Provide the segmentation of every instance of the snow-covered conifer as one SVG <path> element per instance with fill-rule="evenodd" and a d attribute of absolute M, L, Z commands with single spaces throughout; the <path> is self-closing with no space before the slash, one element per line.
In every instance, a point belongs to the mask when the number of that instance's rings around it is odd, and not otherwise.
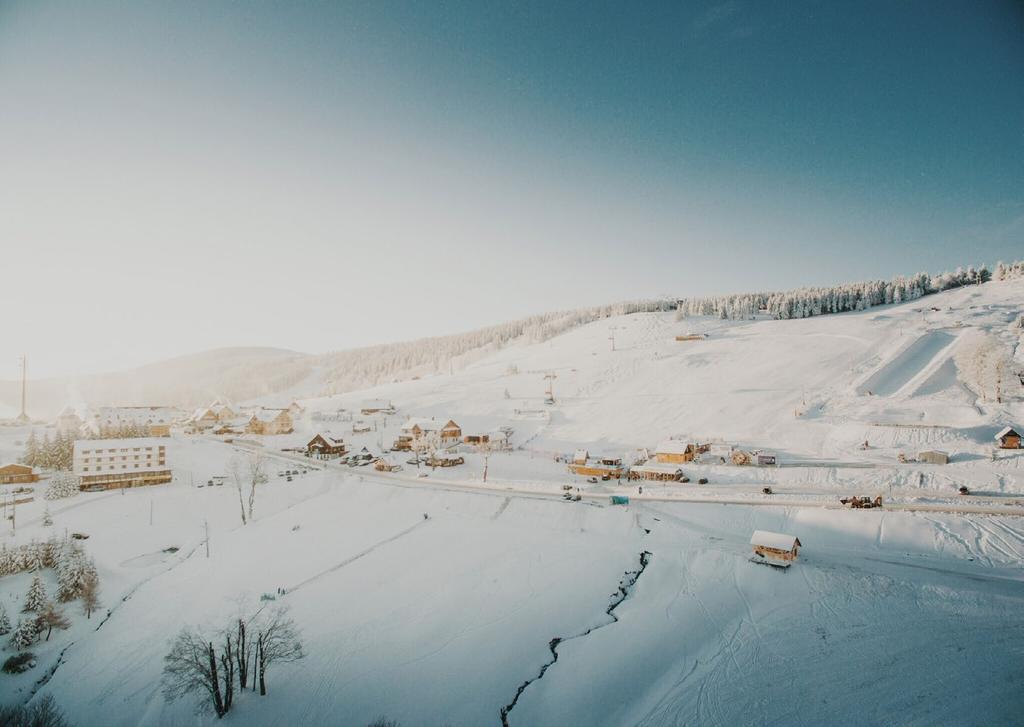
<path fill-rule="evenodd" d="M 11 624 L 5 605 L 0 602 L 0 635 L 5 635 L 11 632 Z"/>
<path fill-rule="evenodd" d="M 23 608 L 23 612 L 38 612 L 45 608 L 47 598 L 45 588 L 38 573 L 33 579 L 26 595 Z"/>
<path fill-rule="evenodd" d="M 46 490 L 44 495 L 45 499 L 50 500 L 61 499 L 76 496 L 79 492 L 80 478 L 68 471 L 58 471 L 51 476 Z"/>
<path fill-rule="evenodd" d="M 10 641 L 11 646 L 18 650 L 24 649 L 34 643 L 38 635 L 38 630 L 35 618 L 24 618 L 20 619 L 11 636 Z"/>

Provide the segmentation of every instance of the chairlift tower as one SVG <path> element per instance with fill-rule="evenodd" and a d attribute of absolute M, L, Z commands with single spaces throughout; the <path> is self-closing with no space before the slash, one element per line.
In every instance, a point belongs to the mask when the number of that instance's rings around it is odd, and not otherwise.
<path fill-rule="evenodd" d="M 553 370 L 544 375 L 544 379 L 548 382 L 547 385 L 545 403 L 550 405 L 555 403 L 553 392 L 553 382 L 557 377 Z"/>

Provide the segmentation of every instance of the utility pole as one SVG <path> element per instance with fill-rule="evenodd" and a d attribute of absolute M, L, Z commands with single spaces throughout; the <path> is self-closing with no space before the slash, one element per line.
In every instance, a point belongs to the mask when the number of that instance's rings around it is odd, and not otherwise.
<path fill-rule="evenodd" d="M 154 507 L 152 497 L 151 498 L 150 502 L 149 515 L 149 525 L 152 526 L 153 524 L 153 513 Z"/>
<path fill-rule="evenodd" d="M 209 530 L 208 527 L 208 520 L 204 519 L 205 540 L 206 558 L 209 559 L 210 555 Z"/>
<path fill-rule="evenodd" d="M 616 351 L 615 342 L 615 331 L 619 328 L 616 326 L 610 326 L 609 329 L 610 334 L 609 339 L 611 343 L 611 350 L 612 352 Z"/>

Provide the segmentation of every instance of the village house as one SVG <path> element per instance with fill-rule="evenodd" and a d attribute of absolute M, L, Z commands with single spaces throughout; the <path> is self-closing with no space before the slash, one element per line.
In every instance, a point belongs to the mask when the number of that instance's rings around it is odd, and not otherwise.
<path fill-rule="evenodd" d="M 769 561 L 781 561 L 787 565 L 796 559 L 799 549 L 802 545 L 798 538 L 791 535 L 759 530 L 754 532 L 750 540 L 755 557 L 763 558 Z"/>
<path fill-rule="evenodd" d="M 999 448 L 1006 449 L 1021 449 L 1021 435 L 1010 427 L 1006 427 L 995 435 L 995 439 L 998 443 Z"/>
<path fill-rule="evenodd" d="M 169 483 L 172 478 L 172 471 L 167 461 L 166 446 L 161 438 L 133 438 L 129 439 L 113 439 L 79 440 L 74 443 L 73 456 L 73 471 L 80 479 L 80 487 L 84 490 L 99 490 L 124 488 Z"/>
<path fill-rule="evenodd" d="M 651 462 L 629 468 L 629 480 L 647 480 L 667 482 L 672 481 L 680 481 L 683 477 L 683 473 L 682 469 L 679 465 L 670 463 Z"/>
<path fill-rule="evenodd" d="M 287 408 L 289 412 L 293 419 L 293 421 L 302 417 L 305 411 L 304 407 L 294 401 L 292 401 Z"/>
<path fill-rule="evenodd" d="M 661 442 L 655 450 L 655 458 L 657 462 L 668 464 L 680 464 L 693 461 L 697 453 L 697 448 L 680 440 L 671 439 Z"/>
<path fill-rule="evenodd" d="M 611 457 L 603 457 L 595 458 L 592 462 L 587 450 L 577 450 L 573 456 L 573 460 L 568 466 L 569 471 L 574 474 L 582 476 L 594 476 L 612 479 L 620 479 L 625 472 L 621 458 Z"/>
<path fill-rule="evenodd" d="M 490 441 L 490 434 L 471 434 L 464 436 L 463 441 L 465 444 L 474 445 L 487 445 Z"/>
<path fill-rule="evenodd" d="M 431 418 L 411 418 L 402 425 L 398 438 L 394 444 L 393 449 L 398 450 L 412 450 L 415 444 L 434 435 L 440 444 L 450 444 L 458 442 L 462 437 L 462 429 L 452 420 L 442 421 Z"/>
<path fill-rule="evenodd" d="M 172 425 L 182 417 L 182 412 L 174 407 L 152 406 L 129 406 L 127 407 L 100 407 L 96 414 L 96 423 L 100 437 L 108 437 L 115 436 L 128 427 L 138 427 L 146 430 L 149 437 L 169 437 Z"/>
<path fill-rule="evenodd" d="M 389 400 L 381 399 L 372 399 L 363 402 L 361 406 L 360 413 L 365 416 L 381 413 L 386 414 L 394 414 L 396 410 L 393 404 Z"/>
<path fill-rule="evenodd" d="M 344 455 L 346 451 L 346 445 L 341 436 L 333 434 L 329 431 L 325 431 L 315 435 L 306 445 L 307 455 L 321 459 L 326 459 L 331 457 Z"/>
<path fill-rule="evenodd" d="M 293 421 L 288 409 L 271 409 L 261 408 L 252 414 L 246 426 L 246 432 L 250 434 L 269 435 L 287 434 L 293 431 Z"/>
<path fill-rule="evenodd" d="M 392 472 L 401 470 L 401 465 L 391 458 L 385 457 L 378 457 L 374 463 L 374 470 L 382 472 Z"/>
<path fill-rule="evenodd" d="M 21 484 L 37 482 L 40 478 L 33 470 L 31 466 L 13 463 L 0 465 L 0 484 Z"/>

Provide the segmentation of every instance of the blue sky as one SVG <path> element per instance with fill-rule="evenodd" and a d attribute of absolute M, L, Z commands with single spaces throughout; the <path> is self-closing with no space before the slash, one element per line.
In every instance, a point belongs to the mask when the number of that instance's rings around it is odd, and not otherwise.
<path fill-rule="evenodd" d="M 102 370 L 221 345 L 273 345 L 316 351 L 457 331 L 545 310 L 662 294 L 694 295 L 836 282 L 1021 257 L 1024 228 L 1024 10 L 1014 2 L 440 3 L 57 3 L 0 1 L 0 236 L 23 276 L 0 292 L 5 304 L 31 300 L 0 350 L 0 378 L 27 349 L 44 373 Z M 103 321 L 126 333 L 117 344 L 67 323 L 68 316 Z M 326 328 L 310 311 L 334 316 Z"/>

